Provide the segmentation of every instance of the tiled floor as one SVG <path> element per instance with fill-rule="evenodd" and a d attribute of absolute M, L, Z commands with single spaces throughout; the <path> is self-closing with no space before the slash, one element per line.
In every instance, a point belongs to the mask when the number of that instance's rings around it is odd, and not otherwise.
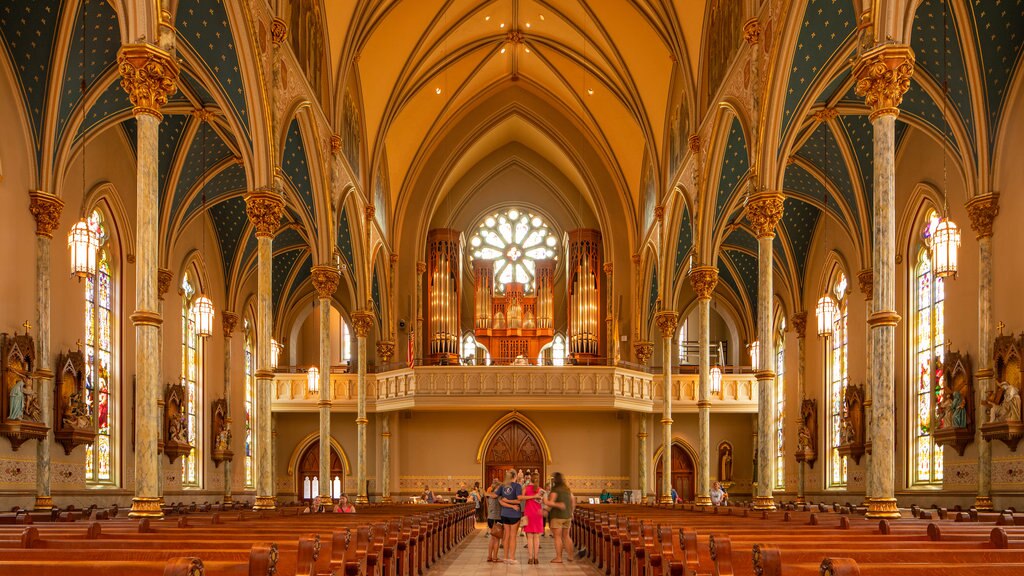
<path fill-rule="evenodd" d="M 554 543 L 551 537 L 542 537 L 538 565 L 530 565 L 526 563 L 527 559 L 524 537 L 520 537 L 516 557 L 519 563 L 512 565 L 486 562 L 489 538 L 485 535 L 487 525 L 477 524 L 477 530 L 428 572 L 428 576 L 454 575 L 481 576 L 512 576 L 516 575 L 543 576 L 596 576 L 601 573 L 588 561 L 580 561 L 571 563 L 555 564 L 549 563 L 554 556 Z"/>

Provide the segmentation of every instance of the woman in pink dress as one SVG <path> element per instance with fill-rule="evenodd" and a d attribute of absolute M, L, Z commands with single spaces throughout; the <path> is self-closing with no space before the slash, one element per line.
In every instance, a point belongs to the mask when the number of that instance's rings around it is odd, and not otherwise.
<path fill-rule="evenodd" d="M 538 556 L 540 543 L 539 538 L 543 530 L 541 491 L 537 484 L 533 483 L 530 475 L 525 476 L 526 485 L 523 492 L 525 525 L 524 531 L 527 537 L 527 543 L 529 560 L 527 564 L 539 564 Z"/>

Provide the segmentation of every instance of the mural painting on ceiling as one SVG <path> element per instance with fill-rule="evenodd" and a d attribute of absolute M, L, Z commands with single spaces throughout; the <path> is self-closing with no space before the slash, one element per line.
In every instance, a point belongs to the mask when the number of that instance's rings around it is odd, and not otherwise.
<path fill-rule="evenodd" d="M 376 175 L 374 179 L 374 197 L 375 217 L 383 235 L 387 237 L 387 220 L 388 213 L 387 192 L 388 188 L 386 162 L 382 159 L 378 165 Z"/>
<path fill-rule="evenodd" d="M 713 0 L 709 10 L 709 25 L 707 29 L 707 45 L 705 60 L 707 78 L 706 87 L 706 97 L 710 98 L 717 90 L 725 77 L 732 59 L 739 46 L 740 35 L 743 23 L 743 3 L 732 0 Z"/>
<path fill-rule="evenodd" d="M 309 84 L 324 107 L 330 102 L 329 81 L 326 69 L 326 42 L 320 0 L 294 0 L 288 3 L 288 20 L 290 43 L 297 61 L 302 68 Z"/>
<path fill-rule="evenodd" d="M 674 74 L 673 101 L 670 115 L 668 144 L 669 148 L 668 169 L 669 182 L 674 182 L 685 155 L 689 130 L 689 112 L 686 101 L 682 77 L 684 76 L 678 72 Z"/>
<path fill-rule="evenodd" d="M 357 182 L 361 180 L 361 161 L 362 157 L 361 138 L 362 133 L 359 110 L 351 84 L 346 90 L 344 98 L 344 119 L 342 139 L 343 152 Z"/>
<path fill-rule="evenodd" d="M 657 202 L 656 184 L 655 179 L 654 169 L 649 156 L 645 154 L 644 161 L 644 168 L 641 181 L 641 189 L 643 197 L 644 230 L 649 230 L 653 222 L 655 209 Z"/>

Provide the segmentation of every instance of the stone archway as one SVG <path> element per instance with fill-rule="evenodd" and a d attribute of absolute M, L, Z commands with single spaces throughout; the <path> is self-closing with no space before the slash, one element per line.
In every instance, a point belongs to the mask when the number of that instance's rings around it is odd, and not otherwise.
<path fill-rule="evenodd" d="M 671 485 L 683 501 L 693 501 L 695 497 L 695 488 L 696 468 L 693 458 L 679 442 L 673 442 L 671 449 Z M 659 499 L 662 484 L 663 470 L 663 458 L 659 456 L 656 465 L 655 486 Z"/>
<path fill-rule="evenodd" d="M 296 491 L 299 501 L 310 501 L 319 494 L 319 482 L 323 479 L 319 479 L 319 441 L 314 441 L 303 452 L 298 460 L 295 473 Z M 330 463 L 330 477 L 332 498 L 336 498 L 345 491 L 345 467 L 341 456 L 332 445 Z"/>
<path fill-rule="evenodd" d="M 517 419 L 512 419 L 505 423 L 492 434 L 484 452 L 483 464 L 484 476 L 484 485 L 489 485 L 494 478 L 503 479 L 506 471 L 517 470 L 530 471 L 541 479 L 545 479 L 545 457 L 541 441 L 532 430 Z"/>

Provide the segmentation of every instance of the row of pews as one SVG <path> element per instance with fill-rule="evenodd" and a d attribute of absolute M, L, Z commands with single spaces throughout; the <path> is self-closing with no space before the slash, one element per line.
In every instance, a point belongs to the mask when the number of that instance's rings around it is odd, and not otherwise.
<path fill-rule="evenodd" d="M 334 575 L 357 576 L 419 576 L 475 529 L 473 505 L 377 505 L 361 505 L 356 514 L 302 514 L 300 506 L 262 512 L 230 510 L 188 513 L 161 520 L 126 518 L 123 513 L 111 518 L 109 511 L 94 511 L 89 518 L 27 524 L 0 524 L 0 576 L 151 576 L 315 576 Z"/>
<path fill-rule="evenodd" d="M 793 507 L 789 510 L 758 512 L 743 507 L 728 507 L 612 505 L 579 505 L 573 520 L 572 533 L 576 546 L 587 549 L 587 557 L 605 574 L 617 576 L 941 576 L 953 575 L 1004 576 L 1024 576 L 1024 517 L 1009 511 L 1002 513 L 952 512 L 941 509 L 915 509 L 903 511 L 903 518 L 888 520 L 868 520 L 854 507 Z"/>

